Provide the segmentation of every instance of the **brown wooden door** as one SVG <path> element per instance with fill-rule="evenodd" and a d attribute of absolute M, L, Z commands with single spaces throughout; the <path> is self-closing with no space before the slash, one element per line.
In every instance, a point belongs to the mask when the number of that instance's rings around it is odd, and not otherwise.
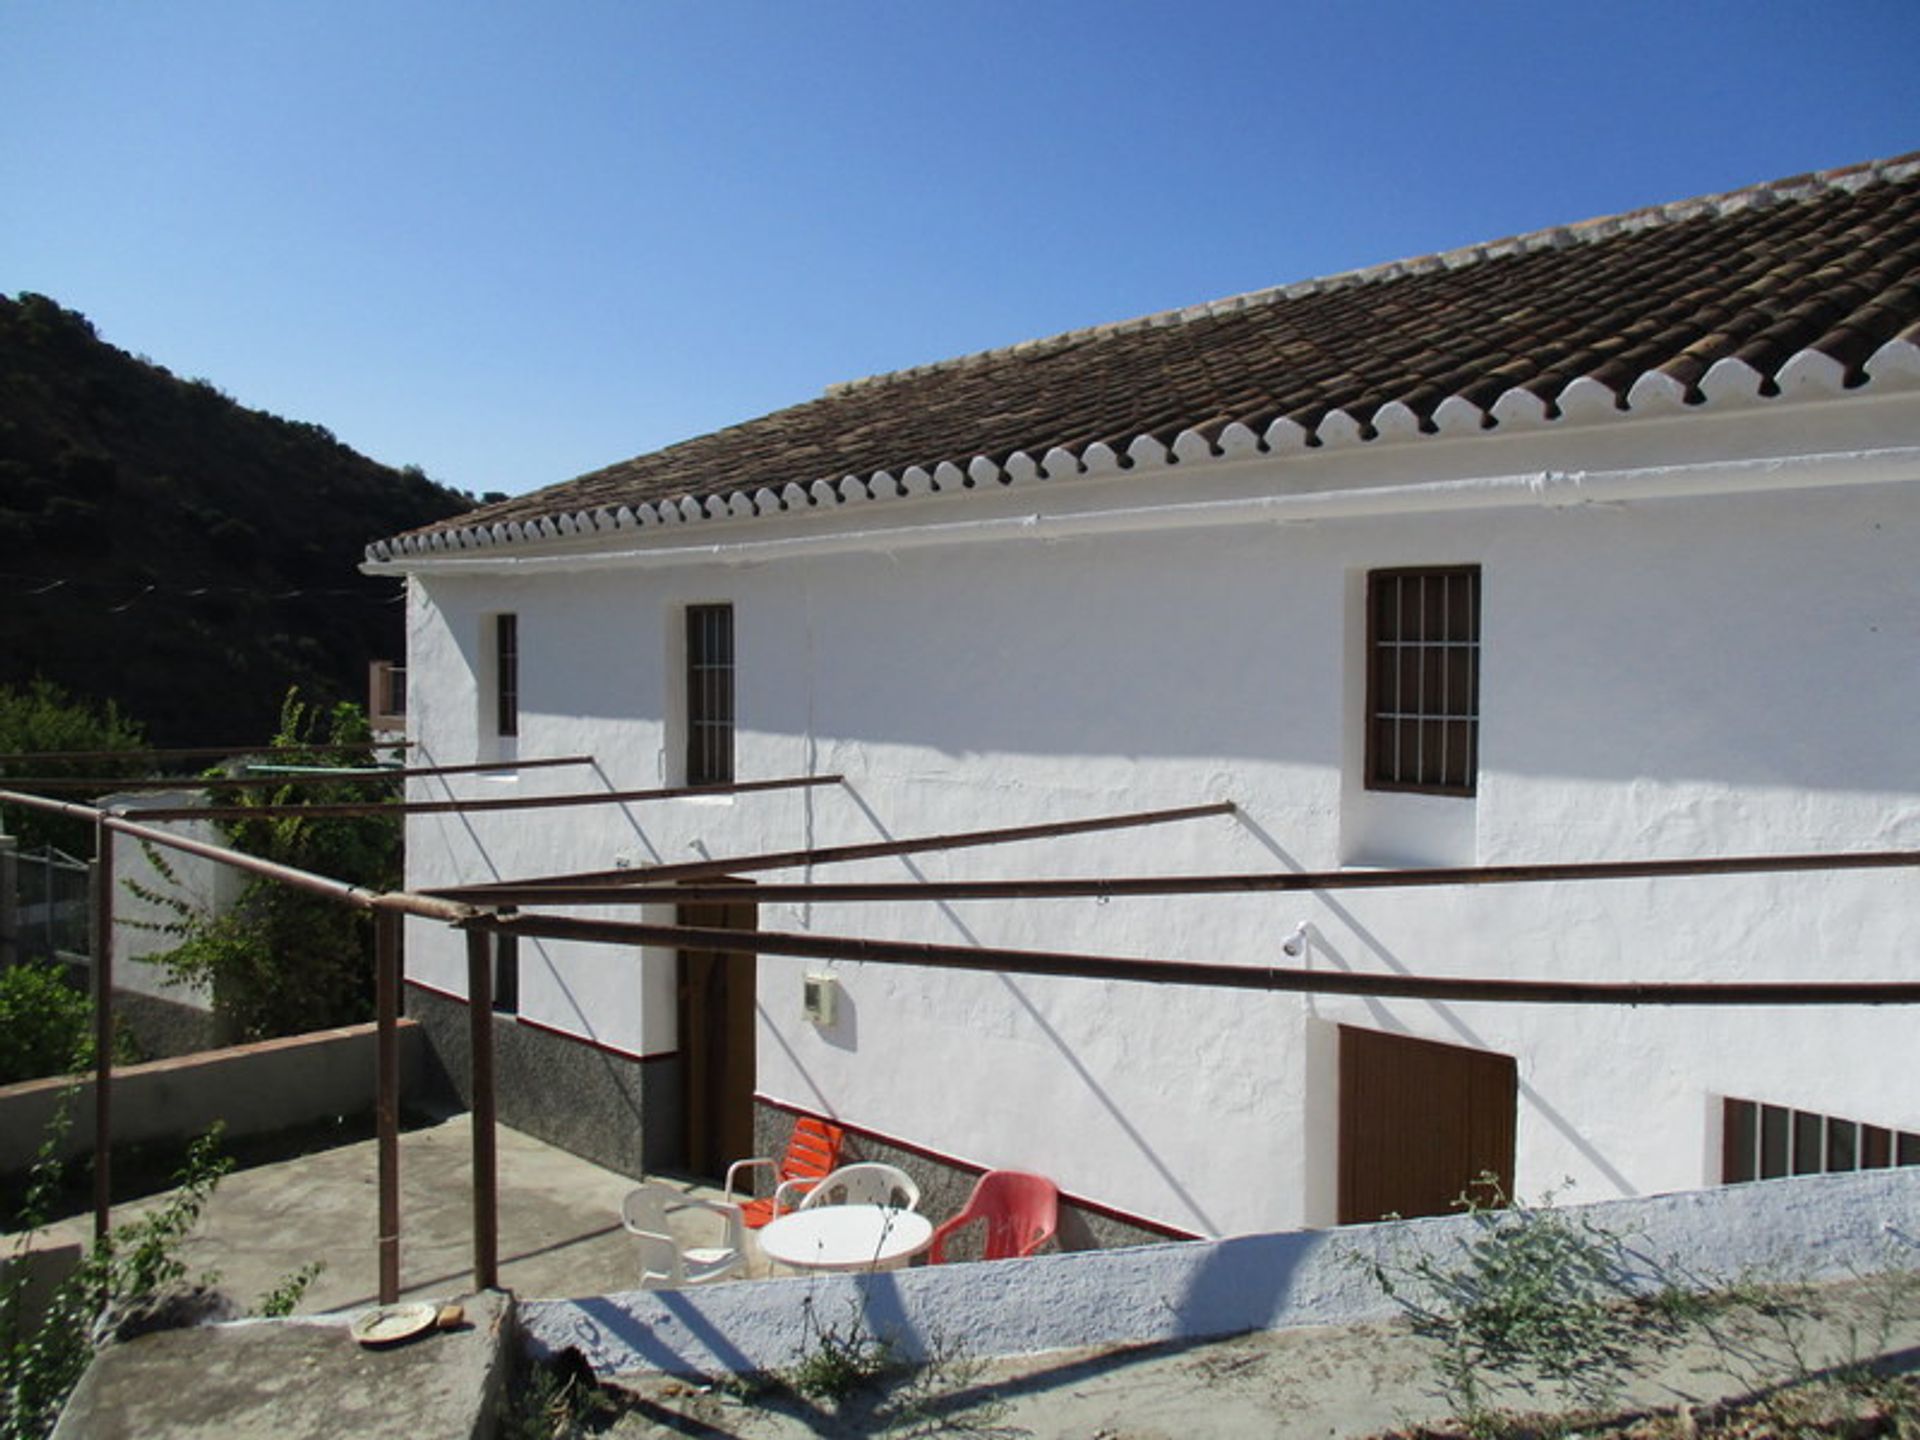
<path fill-rule="evenodd" d="M 719 1179 L 731 1162 L 753 1154 L 753 1099 L 755 1079 L 755 1020 L 756 964 L 753 955 L 686 950 L 679 955 L 679 1032 L 684 1081 L 684 1151 L 689 1172 Z M 758 928 L 756 905 L 689 904 L 679 907 L 680 925 L 748 930 Z"/>
<path fill-rule="evenodd" d="M 1365 1223 L 1391 1213 L 1406 1217 L 1455 1213 L 1457 1199 L 1485 1173 L 1497 1175 L 1503 1194 L 1512 1196 L 1518 1068 L 1510 1056 L 1342 1025 L 1340 1033 L 1339 1223 Z"/>

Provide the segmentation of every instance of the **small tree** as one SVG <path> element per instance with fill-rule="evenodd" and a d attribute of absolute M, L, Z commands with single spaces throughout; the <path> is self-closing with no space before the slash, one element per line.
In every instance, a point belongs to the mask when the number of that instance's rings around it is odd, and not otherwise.
<path fill-rule="evenodd" d="M 373 1007 L 373 928 L 369 914 L 265 878 L 252 879 L 233 908 L 218 916 L 189 911 L 185 904 L 142 891 L 179 912 L 180 946 L 155 958 L 174 978 L 208 990 L 223 1024 L 236 1039 L 251 1040 L 349 1024 L 371 1018 Z M 265 814 L 266 809 L 304 799 L 319 803 L 389 802 L 392 788 L 375 778 L 290 775 L 285 785 L 245 792 L 234 806 L 264 812 L 224 823 L 230 845 L 249 854 L 379 891 L 398 887 L 401 869 L 401 827 L 398 812 L 347 819 Z M 365 767 L 374 759 L 365 712 L 345 702 L 324 711 L 301 703 L 296 690 L 286 697 L 275 746 L 318 744 L 353 747 L 339 756 L 340 767 Z M 163 857 L 148 851 L 163 876 L 170 874 Z"/>
<path fill-rule="evenodd" d="M 9 757 L 33 753 L 98 750 L 140 752 L 146 743 L 141 726 L 121 714 L 112 700 L 100 708 L 73 698 L 44 678 L 23 687 L 0 687 L 0 786 L 8 776 L 119 777 L 140 774 L 147 766 L 137 752 L 126 759 L 67 761 L 16 760 Z M 91 854 L 93 842 L 88 823 L 15 806 L 0 809 L 0 827 L 29 846 L 52 844 L 77 854 Z"/>

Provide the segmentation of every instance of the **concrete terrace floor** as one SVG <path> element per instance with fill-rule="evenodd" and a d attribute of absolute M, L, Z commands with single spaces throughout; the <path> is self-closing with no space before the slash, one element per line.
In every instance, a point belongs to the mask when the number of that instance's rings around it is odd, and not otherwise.
<path fill-rule="evenodd" d="M 315 1261 L 325 1266 L 296 1309 L 306 1315 L 374 1304 L 378 1279 L 376 1143 L 368 1139 L 235 1172 L 223 1178 L 181 1254 L 191 1276 L 217 1271 L 217 1284 L 242 1307 L 251 1308 L 288 1275 Z M 620 1202 L 635 1181 L 503 1126 L 497 1129 L 501 1284 L 523 1299 L 574 1297 L 635 1288 L 638 1276 L 631 1244 L 619 1221 Z M 401 1279 L 403 1299 L 451 1298 L 473 1289 L 471 1131 L 465 1114 L 403 1132 L 400 1138 L 401 1216 Z M 687 1237 L 714 1244 L 722 1232 L 718 1218 L 689 1211 L 677 1219 Z M 91 1236 L 91 1215 L 70 1216 L 54 1228 L 84 1241 Z M 115 1207 L 115 1224 L 162 1203 L 153 1197 Z M 749 1232 L 749 1276 L 767 1273 Z M 718 1198 L 717 1192 L 659 1176 L 679 1188 Z"/>

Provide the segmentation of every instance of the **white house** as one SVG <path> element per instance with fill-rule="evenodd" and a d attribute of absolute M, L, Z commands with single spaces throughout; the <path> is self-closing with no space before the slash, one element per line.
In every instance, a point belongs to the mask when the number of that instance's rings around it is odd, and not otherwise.
<path fill-rule="evenodd" d="M 1231 815 L 748 874 L 763 883 L 1329 871 L 1920 849 L 1920 155 L 1431 255 L 833 387 L 818 399 L 371 547 L 367 569 L 410 579 L 410 736 L 435 764 L 591 755 L 595 769 L 528 767 L 415 785 L 416 799 L 707 785 L 709 793 L 633 804 L 413 817 L 407 881 L 417 889 L 857 844 L 1232 801 Z M 945 1175 L 1008 1166 L 1052 1175 L 1103 1238 L 1281 1229 L 1428 1207 L 1488 1166 L 1529 1197 L 1570 1178 L 1579 1199 L 1695 1188 L 1747 1173 L 1920 1160 L 1910 1007 L 1585 1007 L 1267 993 L 760 955 L 726 967 L 660 950 L 542 941 L 502 957 L 501 1082 L 505 1114 L 617 1164 L 711 1168 L 797 1112 L 839 1118 L 864 1148 Z M 1365 973 L 1587 980 L 1920 979 L 1920 899 L 1912 868 L 1314 892 L 1014 900 L 768 901 L 728 919 L 760 930 Z M 424 924 L 407 932 L 409 997 L 457 1072 L 466 968 L 460 936 Z M 733 1025 L 688 1019 L 686 991 L 731 980 Z M 835 977 L 832 1023 L 802 1008 L 807 975 Z M 732 793 L 721 781 L 822 776 L 839 784 Z"/>

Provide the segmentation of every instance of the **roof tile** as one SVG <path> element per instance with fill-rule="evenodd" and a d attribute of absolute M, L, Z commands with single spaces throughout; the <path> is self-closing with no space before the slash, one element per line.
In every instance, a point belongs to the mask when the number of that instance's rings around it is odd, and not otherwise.
<path fill-rule="evenodd" d="M 557 516 L 603 511 L 587 528 L 612 526 L 616 506 L 644 524 L 653 504 L 667 522 L 840 503 L 839 496 L 956 489 L 1004 466 L 1003 481 L 1025 478 L 1037 456 L 1048 474 L 1193 453 L 1181 436 L 1197 434 L 1207 452 L 1248 450 L 1248 435 L 1317 445 L 1324 424 L 1340 438 L 1372 438 L 1377 414 L 1390 434 L 1437 431 L 1436 413 L 1456 397 L 1479 412 L 1481 427 L 1528 414 L 1530 394 L 1551 418 L 1565 394 L 1588 415 L 1604 390 L 1623 411 L 1634 393 L 1670 408 L 1676 385 L 1688 404 L 1749 393 L 1741 361 L 1770 395 L 1795 357 L 1826 357 L 1852 387 L 1867 382 L 1871 357 L 1894 341 L 1920 341 L 1920 154 L 1521 236 L 835 386 L 820 398 L 460 516 L 414 535 L 521 524 L 532 534 L 557 534 Z M 1793 378 L 1830 386 L 1803 358 Z"/>

